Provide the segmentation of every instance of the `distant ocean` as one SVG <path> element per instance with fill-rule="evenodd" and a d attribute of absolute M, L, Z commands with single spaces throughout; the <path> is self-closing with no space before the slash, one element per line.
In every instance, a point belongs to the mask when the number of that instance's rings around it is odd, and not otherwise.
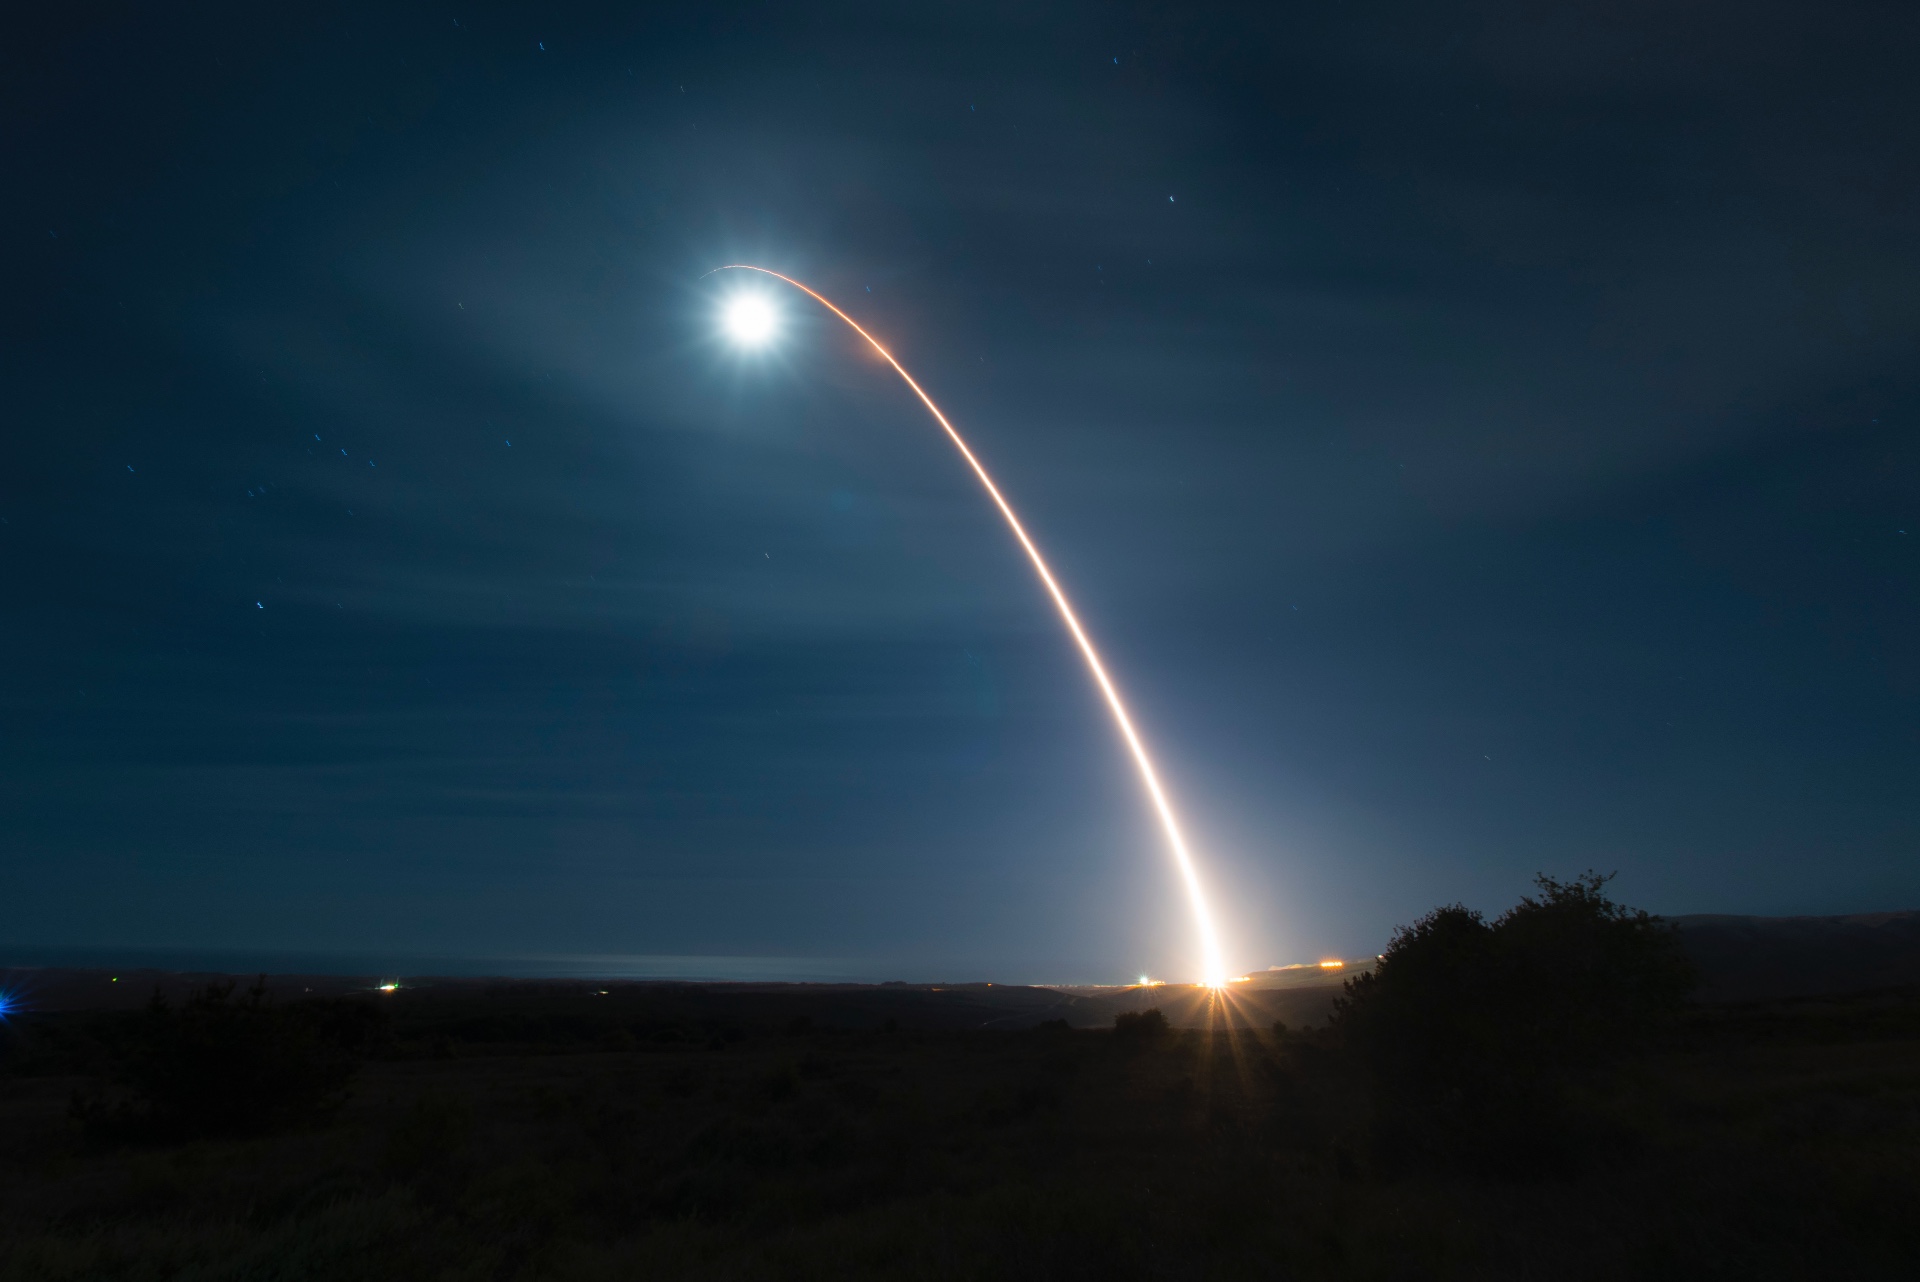
<path fill-rule="evenodd" d="M 496 976 L 514 978 L 573 978 L 764 982 L 877 982 L 894 976 L 873 973 L 871 965 L 839 959 L 776 957 L 597 954 L 497 956 L 439 956 L 422 954 L 37 946 L 0 944 L 0 970 L 31 968 L 92 968 L 233 974 L 291 974 L 402 977 L 415 976 Z"/>

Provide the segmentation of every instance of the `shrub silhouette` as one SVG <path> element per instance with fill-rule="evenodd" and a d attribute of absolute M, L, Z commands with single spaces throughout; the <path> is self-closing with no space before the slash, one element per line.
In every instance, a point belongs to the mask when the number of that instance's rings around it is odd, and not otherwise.
<path fill-rule="evenodd" d="M 1362 1072 L 1373 1092 L 1384 1139 L 1392 1145 L 1442 1145 L 1456 1152 L 1546 1157 L 1577 1128 L 1568 1108 L 1568 1088 L 1575 1078 L 1633 1051 L 1681 1005 L 1695 978 L 1671 931 L 1647 913 L 1618 905 L 1604 893 L 1609 877 L 1590 872 L 1566 882 L 1541 875 L 1539 897 L 1527 897 L 1492 923 L 1460 904 L 1443 907 L 1397 932 L 1373 972 L 1348 982 L 1330 1025 L 1336 1042 Z"/>
<path fill-rule="evenodd" d="M 357 1053 L 375 1036 L 382 1014 L 363 1003 L 300 1003 L 282 1007 L 273 1002 L 262 979 L 236 999 L 234 981 L 216 981 L 193 991 L 177 1010 L 157 990 L 132 1043 L 125 1051 L 119 1074 L 134 1098 L 109 1111 L 100 1096 L 76 1100 L 75 1115 L 106 1137 L 164 1139 L 255 1134 L 322 1119 L 344 1100 L 346 1086 L 357 1066 Z"/>
<path fill-rule="evenodd" d="M 1136 1012 L 1121 1012 L 1115 1016 L 1114 1035 L 1117 1040 L 1125 1044 L 1137 1046 L 1151 1044 L 1163 1039 L 1170 1032 L 1170 1027 L 1162 1011 L 1156 1007 Z"/>

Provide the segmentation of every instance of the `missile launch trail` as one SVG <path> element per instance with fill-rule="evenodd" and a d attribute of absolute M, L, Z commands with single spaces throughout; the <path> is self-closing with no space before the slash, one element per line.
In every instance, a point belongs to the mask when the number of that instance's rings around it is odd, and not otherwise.
<path fill-rule="evenodd" d="M 1185 889 L 1200 941 L 1203 960 L 1203 982 L 1216 988 L 1225 985 L 1226 973 L 1211 912 L 1193 859 L 1151 757 L 1097 651 L 1050 568 L 1013 509 L 976 455 L 929 395 L 881 343 L 830 300 L 807 285 L 771 269 L 747 264 L 730 264 L 714 271 L 745 270 L 768 276 L 801 291 L 838 317 L 886 361 L 932 414 L 990 496 L 1014 534 L 1053 601 L 1099 689 L 1124 740 L 1159 819 Z"/>

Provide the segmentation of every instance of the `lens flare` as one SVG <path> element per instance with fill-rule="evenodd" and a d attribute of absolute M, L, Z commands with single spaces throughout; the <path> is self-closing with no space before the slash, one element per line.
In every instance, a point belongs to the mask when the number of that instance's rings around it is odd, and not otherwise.
<path fill-rule="evenodd" d="M 1028 557 L 1077 646 L 1117 725 L 1156 813 L 1187 895 L 1202 954 L 1202 984 L 1216 988 L 1225 987 L 1227 976 L 1213 919 L 1194 861 L 1148 751 L 1098 653 L 1042 555 L 1010 505 L 975 454 L 931 398 L 882 344 L 830 300 L 801 282 L 764 267 L 734 263 L 713 270 L 748 270 L 776 279 L 808 295 L 845 323 L 885 360 L 927 408 L 988 493 Z M 743 295 L 729 308 L 729 315 L 747 299 L 759 295 Z M 763 300 L 769 327 L 773 324 L 771 306 Z"/>

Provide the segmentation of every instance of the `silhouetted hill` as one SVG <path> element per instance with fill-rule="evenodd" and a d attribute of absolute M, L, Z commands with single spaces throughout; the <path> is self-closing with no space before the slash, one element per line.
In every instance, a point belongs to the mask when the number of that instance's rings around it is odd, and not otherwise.
<path fill-rule="evenodd" d="M 1751 1000 L 1864 991 L 1920 983 L 1920 911 L 1901 911 L 1837 916 L 1766 917 L 1723 915 L 1690 915 L 1670 919 L 1679 930 L 1683 946 L 1700 971 L 1702 982 L 1697 997 L 1707 1001 Z"/>
<path fill-rule="evenodd" d="M 1324 1024 L 1346 980 L 1370 967 L 1370 958 L 1330 970 L 1311 965 L 1264 970 L 1233 986 L 1229 1015 L 1204 990 L 1183 984 L 1140 988 L 983 984 L 838 984 L 406 977 L 387 998 L 396 1009 L 458 1011 L 574 999 L 597 1020 L 673 1020 L 773 1027 L 804 1016 L 822 1028 L 871 1029 L 888 1024 L 929 1030 L 1020 1029 L 1059 1019 L 1076 1028 L 1105 1028 L 1119 1012 L 1158 1006 L 1175 1027 L 1268 1026 L 1277 1019 L 1295 1027 Z M 1770 917 L 1703 914 L 1670 918 L 1702 977 L 1698 1000 L 1737 1001 L 1858 992 L 1920 983 L 1920 910 L 1840 916 Z M 0 987 L 11 988 L 23 1009 L 45 1011 L 133 1010 L 142 1007 L 157 989 L 176 1002 L 197 986 L 232 976 L 193 972 L 50 967 L 0 970 Z M 270 975 L 267 986 L 279 1001 L 373 994 L 381 976 Z"/>
<path fill-rule="evenodd" d="M 1339 990 L 1339 976 L 1313 977 L 1297 985 L 1270 989 L 1237 986 L 1224 1007 L 1209 990 L 1189 985 L 1134 987 L 1050 987 L 973 983 L 921 984 L 839 984 L 529 979 L 470 977 L 393 977 L 282 974 L 264 977 L 266 991 L 279 1002 L 363 996 L 410 1023 L 518 1022 L 518 1011 L 539 1008 L 543 1020 L 562 1012 L 571 1030 L 561 1040 L 572 1040 L 581 1029 L 673 1023 L 778 1029 L 802 1018 L 822 1029 L 1019 1030 L 1059 1020 L 1074 1028 L 1110 1028 L 1117 1013 L 1157 1006 L 1176 1027 L 1269 1026 L 1277 1019 L 1295 1026 L 1323 1023 Z M 23 1011 L 50 1012 L 139 1011 L 156 991 L 175 1004 L 205 984 L 253 978 L 216 973 L 62 968 L 18 968 L 0 973 L 0 987 L 12 988 Z"/>

